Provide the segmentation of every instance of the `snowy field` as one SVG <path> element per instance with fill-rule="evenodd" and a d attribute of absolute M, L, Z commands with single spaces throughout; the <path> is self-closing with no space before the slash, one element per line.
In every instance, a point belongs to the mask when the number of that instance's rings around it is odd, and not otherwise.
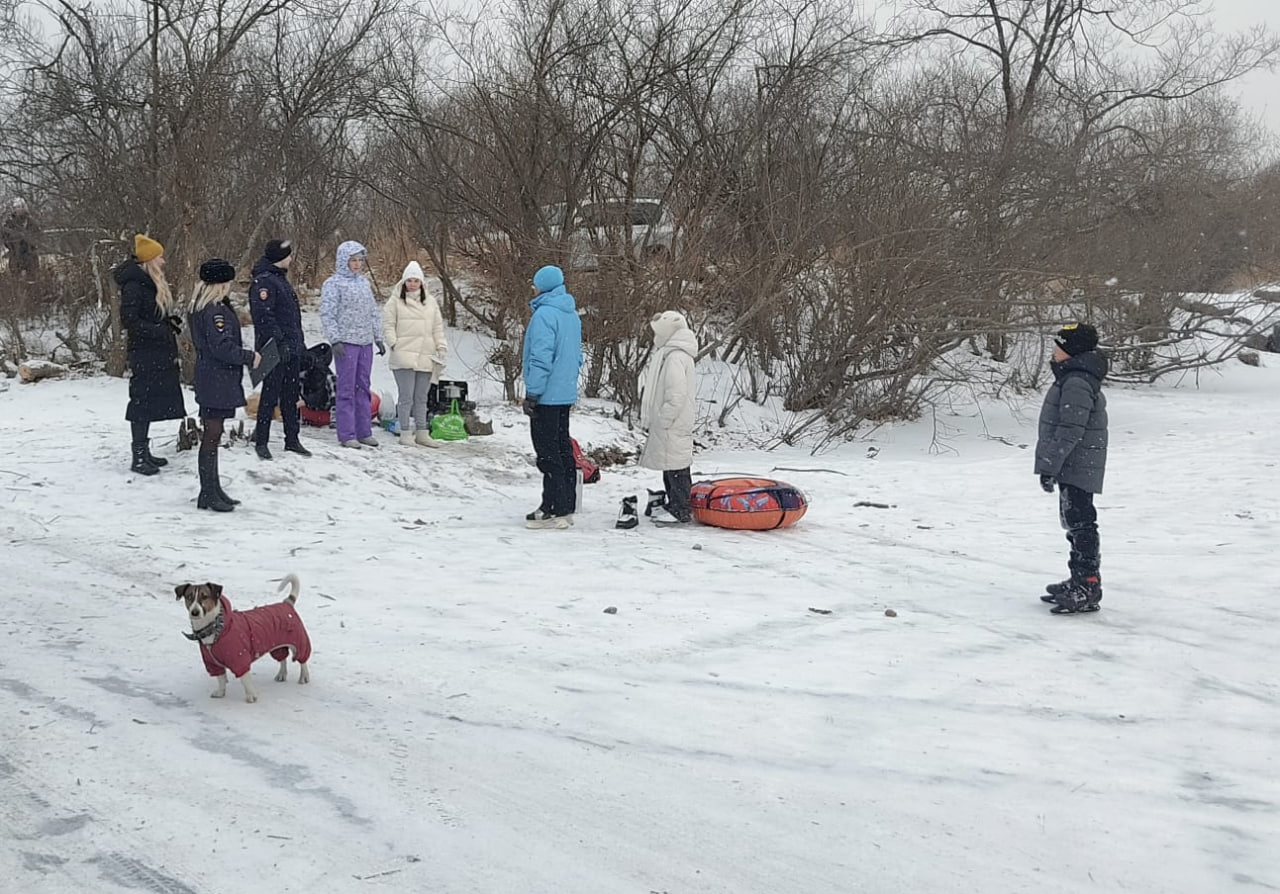
<path fill-rule="evenodd" d="M 125 381 L 104 378 L 10 386 L 0 400 L 0 890 L 15 894 L 425 892 L 493 894 L 920 894 L 927 892 L 1212 892 L 1280 890 L 1280 362 L 1264 355 L 1262 370 L 1238 365 L 1153 388 L 1109 390 L 1112 445 L 1107 490 L 1099 501 L 1106 597 L 1098 615 L 1052 617 L 1036 595 L 1066 570 L 1055 502 L 1030 473 L 1038 395 L 1019 405 L 960 406 L 822 455 L 718 446 L 697 456 L 694 478 L 741 471 L 776 476 L 806 489 L 813 507 L 797 528 L 757 535 L 704 528 L 613 530 L 618 500 L 656 482 L 636 467 L 606 470 L 570 531 L 526 532 L 521 521 L 539 497 L 526 423 L 473 363 L 454 360 L 447 377 L 468 378 L 497 434 L 439 450 L 339 451 L 329 430 L 303 429 L 314 458 L 283 454 L 263 464 L 243 444 L 223 452 L 224 488 L 245 503 L 229 515 L 196 511 L 195 453 L 175 453 L 176 422 L 155 426 L 153 449 L 171 464 L 152 480 L 129 474 Z M 239 609 L 276 599 L 274 580 L 291 571 L 304 581 L 299 607 L 315 646 L 309 686 L 272 682 L 269 659 L 254 669 L 261 701 L 247 705 L 236 682 L 216 701 L 172 588 L 181 581 L 219 581 Z M 603 405 L 586 405 L 573 422 L 583 446 L 635 443 Z"/>

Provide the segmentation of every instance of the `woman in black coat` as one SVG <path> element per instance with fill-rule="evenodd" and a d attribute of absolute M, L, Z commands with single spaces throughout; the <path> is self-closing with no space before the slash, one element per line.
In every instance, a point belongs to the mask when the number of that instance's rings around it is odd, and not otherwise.
<path fill-rule="evenodd" d="M 134 256 L 115 270 L 114 277 L 121 290 L 120 319 L 127 335 L 128 362 L 131 372 L 126 418 L 132 423 L 132 471 L 148 476 L 156 474 L 168 461 L 152 455 L 149 449 L 150 422 L 184 418 L 186 414 L 179 376 L 179 356 L 176 337 L 181 330 L 181 318 L 174 313 L 175 304 L 164 274 L 164 248 L 159 242 L 140 234 L 134 239 Z"/>
<path fill-rule="evenodd" d="M 197 507 L 222 512 L 230 511 L 240 502 L 231 498 L 222 490 L 218 470 L 218 452 L 226 420 L 235 416 L 237 408 L 246 404 L 242 383 L 244 366 L 257 367 L 261 359 L 257 352 L 243 348 L 239 319 L 230 302 L 229 293 L 235 274 L 234 268 L 224 260 L 215 257 L 201 264 L 200 283 L 194 295 L 189 324 L 191 339 L 196 351 L 195 391 L 204 428 L 198 456 L 198 466 L 201 484 Z"/>

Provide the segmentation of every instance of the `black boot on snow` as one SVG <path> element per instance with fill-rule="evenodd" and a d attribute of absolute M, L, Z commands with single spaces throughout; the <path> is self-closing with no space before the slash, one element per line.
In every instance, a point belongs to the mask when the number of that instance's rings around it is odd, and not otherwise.
<path fill-rule="evenodd" d="M 1073 581 L 1070 587 L 1056 598 L 1056 606 L 1050 611 L 1054 614 L 1067 614 L 1095 612 L 1100 610 L 1100 603 L 1103 594 L 1099 576 L 1091 576 L 1079 581 Z"/>
<path fill-rule="evenodd" d="M 150 462 L 147 453 L 147 449 L 146 445 L 136 445 L 132 447 L 132 458 L 131 471 L 144 476 L 152 476 L 158 474 L 159 468 Z"/>
<path fill-rule="evenodd" d="M 219 454 L 215 452 L 213 455 L 213 460 L 211 484 L 213 488 L 222 501 L 234 507 L 240 505 L 241 501 L 231 498 L 223 489 L 220 480 L 220 475 L 218 469 L 218 464 Z"/>
<path fill-rule="evenodd" d="M 266 443 L 257 443 L 255 446 L 255 451 L 258 457 L 263 460 L 272 460 L 273 458 L 268 446 Z"/>
<path fill-rule="evenodd" d="M 218 512 L 229 512 L 234 510 L 234 505 L 223 499 L 218 479 L 217 464 L 218 457 L 216 453 L 207 453 L 201 452 L 198 456 L 198 468 L 201 488 L 197 499 L 197 509 L 208 509 Z"/>
<path fill-rule="evenodd" d="M 622 498 L 620 512 L 617 520 L 615 524 L 615 528 L 620 529 L 632 529 L 638 526 L 639 520 L 637 509 L 638 503 L 638 497 L 634 495 Z"/>
<path fill-rule="evenodd" d="M 1040 596 L 1041 601 L 1050 604 L 1057 604 L 1057 598 L 1064 593 L 1070 588 L 1072 582 L 1069 578 L 1060 582 L 1046 585 L 1045 590 L 1045 594 Z"/>
<path fill-rule="evenodd" d="M 150 463 L 158 468 L 164 467 L 168 464 L 168 460 L 154 455 L 151 452 L 149 448 L 149 440 L 145 448 L 146 458 Z"/>

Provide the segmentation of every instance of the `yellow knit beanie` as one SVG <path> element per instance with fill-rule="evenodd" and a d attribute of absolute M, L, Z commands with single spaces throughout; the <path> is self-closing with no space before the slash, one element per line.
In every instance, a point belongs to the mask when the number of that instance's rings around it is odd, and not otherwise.
<path fill-rule="evenodd" d="M 134 238 L 134 254 L 138 261 L 142 263 L 148 262 L 163 254 L 165 249 L 161 243 L 142 234 L 136 234 Z"/>

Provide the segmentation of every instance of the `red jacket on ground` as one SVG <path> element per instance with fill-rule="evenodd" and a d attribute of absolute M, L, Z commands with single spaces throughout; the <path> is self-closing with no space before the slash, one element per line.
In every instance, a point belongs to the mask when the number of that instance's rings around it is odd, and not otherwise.
<path fill-rule="evenodd" d="M 292 603 L 282 602 L 238 612 L 233 610 L 226 596 L 222 596 L 223 630 L 212 647 L 201 642 L 201 652 L 208 674 L 219 677 L 228 671 L 238 678 L 250 671 L 251 663 L 270 651 L 276 661 L 286 660 L 290 646 L 294 647 L 294 659 L 299 663 L 308 662 L 311 651 L 311 644 L 307 633 Z"/>

